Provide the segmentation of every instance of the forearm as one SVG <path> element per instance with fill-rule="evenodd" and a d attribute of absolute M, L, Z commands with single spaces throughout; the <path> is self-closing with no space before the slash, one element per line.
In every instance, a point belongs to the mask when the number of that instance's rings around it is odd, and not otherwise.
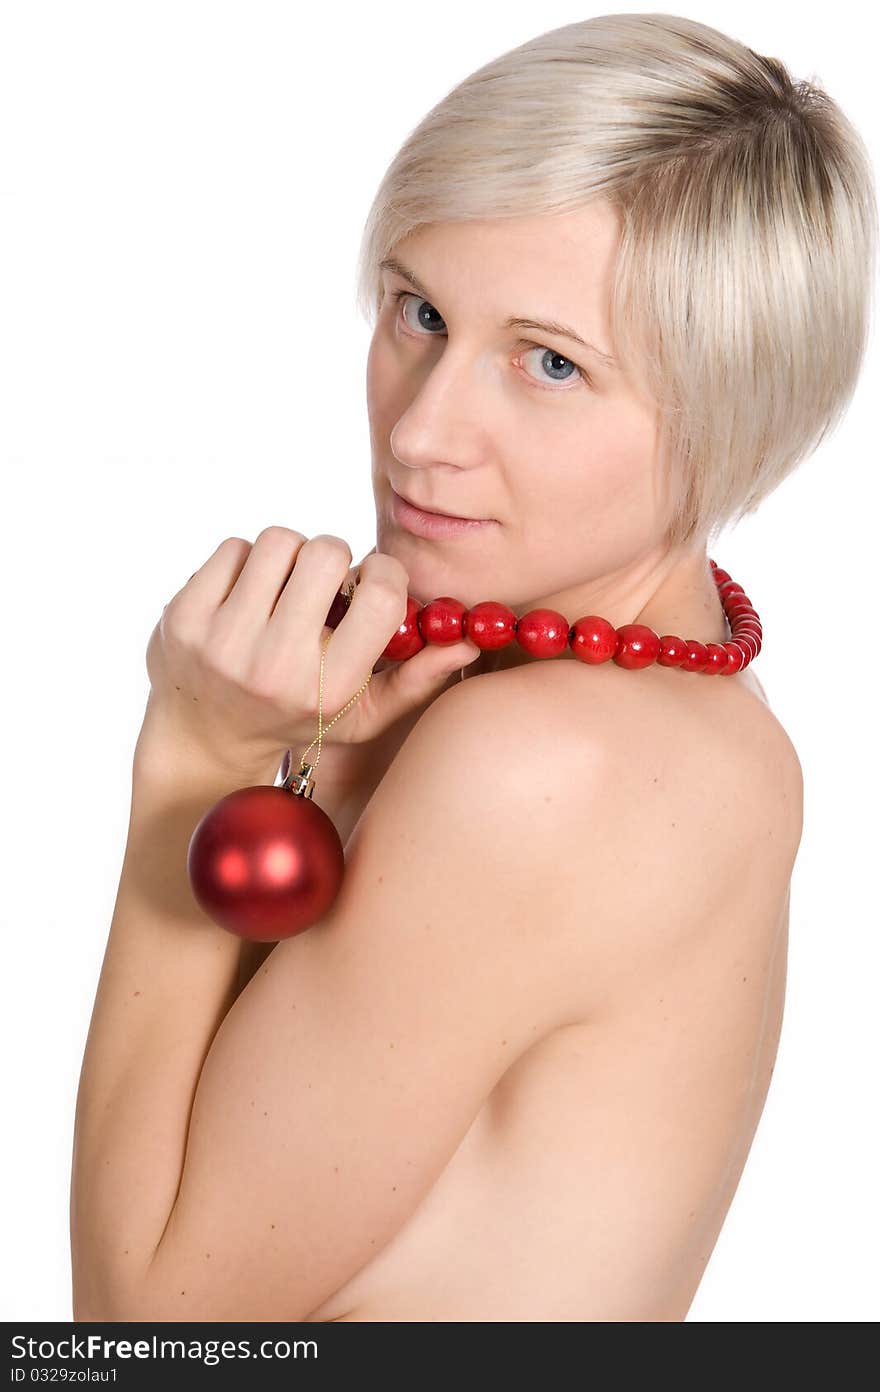
<path fill-rule="evenodd" d="M 176 1196 L 183 1167 L 190 1111 L 202 1065 L 221 1021 L 269 948 L 247 944 L 213 923 L 194 902 L 186 872 L 186 851 L 196 823 L 211 805 L 234 788 L 274 781 L 278 766 L 223 768 L 183 744 L 140 741 L 134 758 L 128 838 L 82 1066 L 76 1110 L 70 1209 L 75 1318 L 105 1318 L 112 1309 L 125 1310 L 125 1292 L 136 1288 L 159 1241 Z M 325 749 L 318 769 L 325 774 L 315 799 L 335 821 L 352 801 L 352 788 Z"/>

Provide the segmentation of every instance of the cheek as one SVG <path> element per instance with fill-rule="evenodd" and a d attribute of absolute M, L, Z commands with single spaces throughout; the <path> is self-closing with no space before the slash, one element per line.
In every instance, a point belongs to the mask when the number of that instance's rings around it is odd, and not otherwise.
<path fill-rule="evenodd" d="M 371 416 L 381 410 L 384 397 L 387 391 L 389 378 L 388 367 L 385 361 L 385 351 L 379 335 L 377 331 L 372 338 L 367 358 L 366 375 L 367 405 Z"/>
<path fill-rule="evenodd" d="M 366 393 L 369 418 L 375 429 L 388 433 L 407 407 L 410 398 L 407 380 L 394 344 L 390 339 L 386 328 L 379 326 L 373 336 L 367 357 L 366 374 Z"/>
<path fill-rule="evenodd" d="M 656 525 L 654 431 L 650 422 L 637 416 L 629 417 L 619 403 L 603 412 L 600 406 L 557 427 L 543 430 L 539 440 L 525 447 L 521 439 L 516 451 L 522 466 L 517 470 L 519 507 L 524 538 L 542 552 L 550 548 L 594 551 L 604 546 L 609 538 L 629 539 L 651 534 Z"/>

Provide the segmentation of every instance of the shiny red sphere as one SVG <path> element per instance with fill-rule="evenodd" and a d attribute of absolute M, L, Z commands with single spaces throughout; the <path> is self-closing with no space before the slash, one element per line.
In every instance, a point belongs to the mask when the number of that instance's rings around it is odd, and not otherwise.
<path fill-rule="evenodd" d="M 660 651 L 657 658 L 657 664 L 666 667 L 679 667 L 686 656 L 686 645 L 684 639 L 676 635 L 661 635 L 660 640 Z"/>
<path fill-rule="evenodd" d="M 417 617 L 420 634 L 426 643 L 438 645 L 447 645 L 460 641 L 462 637 L 462 623 L 466 608 L 461 601 L 453 597 L 441 596 L 429 602 L 420 609 Z"/>
<path fill-rule="evenodd" d="M 425 646 L 425 641 L 419 632 L 418 621 L 419 603 L 412 596 L 408 594 L 406 615 L 402 623 L 388 643 L 380 656 L 384 659 L 397 662 L 406 660 L 413 656 Z"/>
<path fill-rule="evenodd" d="M 729 655 L 723 644 L 711 641 L 706 644 L 707 654 L 705 663 L 702 669 L 705 673 L 719 675 L 724 674 L 727 670 Z"/>
<path fill-rule="evenodd" d="M 686 655 L 678 670 L 693 672 L 700 672 L 704 670 L 708 654 L 706 645 L 695 639 L 689 638 L 685 640 L 686 646 Z"/>
<path fill-rule="evenodd" d="M 598 665 L 611 659 L 617 650 L 618 642 L 617 631 L 609 621 L 597 615 L 587 615 L 576 620 L 572 627 L 570 646 L 573 653 L 578 659 L 589 665 Z"/>
<path fill-rule="evenodd" d="M 311 799 L 278 786 L 260 785 L 232 791 L 206 812 L 194 830 L 188 849 L 187 870 L 195 901 L 213 921 L 238 937 L 260 942 L 279 941 L 305 930 L 324 915 L 338 894 L 344 871 L 344 853 L 341 839 L 330 817 Z"/>
<path fill-rule="evenodd" d="M 730 619 L 742 615 L 755 615 L 755 611 L 750 599 L 745 594 L 737 594 L 729 599 L 723 598 L 722 601 L 725 612 Z"/>
<path fill-rule="evenodd" d="M 753 633 L 741 631 L 737 627 L 734 631 L 732 636 L 734 641 L 738 642 L 749 654 L 752 661 L 758 656 L 761 644 L 757 636 Z"/>
<path fill-rule="evenodd" d="M 728 662 L 725 674 L 731 675 L 741 670 L 746 664 L 746 656 L 742 648 L 735 641 L 727 641 L 722 644 L 728 654 Z"/>
<path fill-rule="evenodd" d="M 618 639 L 618 647 L 613 659 L 617 665 L 630 670 L 647 667 L 656 661 L 661 651 L 660 637 L 647 625 L 633 623 L 623 625 L 617 629 Z"/>
<path fill-rule="evenodd" d="M 493 601 L 484 601 L 478 603 L 466 611 L 462 624 L 463 636 L 471 641 L 482 650 L 495 650 L 506 646 L 513 641 L 516 636 L 517 619 L 514 611 L 506 605 Z"/>
<path fill-rule="evenodd" d="M 569 629 L 568 619 L 557 611 L 546 608 L 535 608 L 520 617 L 517 624 L 517 641 L 524 651 L 537 658 L 549 658 L 557 656 L 565 649 L 568 643 Z"/>

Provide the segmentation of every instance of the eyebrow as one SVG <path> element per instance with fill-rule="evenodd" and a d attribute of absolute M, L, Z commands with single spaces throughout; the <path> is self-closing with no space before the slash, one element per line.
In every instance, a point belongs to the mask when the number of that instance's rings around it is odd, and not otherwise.
<path fill-rule="evenodd" d="M 609 367 L 616 369 L 619 365 L 617 360 L 586 340 L 572 328 L 556 321 L 536 319 L 518 316 L 511 316 L 504 321 L 502 328 L 512 328 L 529 329 L 572 340 L 594 355 Z M 432 295 L 411 270 L 394 257 L 387 257 L 380 261 L 380 267 L 398 275 L 409 282 L 417 293 L 433 304 Z"/>

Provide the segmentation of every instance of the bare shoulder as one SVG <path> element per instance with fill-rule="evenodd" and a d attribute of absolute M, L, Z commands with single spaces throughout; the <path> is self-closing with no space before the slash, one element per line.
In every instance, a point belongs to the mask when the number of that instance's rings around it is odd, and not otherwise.
<path fill-rule="evenodd" d="M 610 664 L 590 669 L 575 661 L 533 663 L 469 679 L 444 693 L 449 719 L 462 730 L 491 731 L 493 740 L 513 743 L 524 770 L 551 762 L 562 771 L 572 813 L 580 810 L 577 794 L 614 796 L 614 810 L 628 813 L 621 823 L 635 824 L 641 814 L 656 822 L 655 805 L 683 811 L 675 830 L 685 830 L 690 821 L 723 818 L 731 833 L 743 836 L 771 819 L 795 841 L 799 840 L 802 809 L 803 775 L 798 753 L 753 673 L 715 678 L 654 668 L 628 673 Z M 593 780 L 578 776 L 590 767 Z M 657 794 L 646 803 L 645 793 Z"/>
<path fill-rule="evenodd" d="M 752 686 L 732 678 L 715 678 L 654 668 L 638 672 L 564 661 L 530 664 L 469 679 L 440 697 L 449 727 L 460 732 L 462 751 L 484 740 L 518 769 L 516 796 L 532 803 L 532 825 L 553 834 L 560 868 L 551 911 L 571 914 L 573 938 L 593 949 L 648 950 L 717 921 L 721 900 L 729 907 L 736 896 L 783 900 L 802 832 L 803 792 L 800 761 L 786 730 Z M 493 759 L 484 768 L 493 777 Z"/>

